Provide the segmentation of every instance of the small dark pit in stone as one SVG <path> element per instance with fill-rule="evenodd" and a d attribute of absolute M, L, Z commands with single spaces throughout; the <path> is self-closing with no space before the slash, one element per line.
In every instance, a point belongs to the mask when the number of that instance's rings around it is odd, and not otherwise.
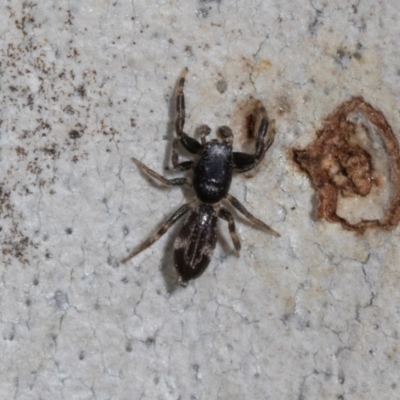
<path fill-rule="evenodd" d="M 128 352 L 132 352 L 132 346 L 131 342 L 128 342 L 126 345 L 125 350 Z"/>
<path fill-rule="evenodd" d="M 122 227 L 124 237 L 128 235 L 129 233 L 129 227 L 125 225 L 124 224 L 123 229 Z"/>
<path fill-rule="evenodd" d="M 227 90 L 227 82 L 224 80 L 222 79 L 217 82 L 216 87 L 218 91 L 218 92 L 222 94 L 223 93 Z"/>
<path fill-rule="evenodd" d="M 71 105 L 67 105 L 63 110 L 66 114 L 70 115 L 74 115 L 74 110 L 72 106 Z"/>
<path fill-rule="evenodd" d="M 196 16 L 199 18 L 207 18 L 209 13 L 208 9 L 205 7 L 201 7 L 196 10 Z"/>
<path fill-rule="evenodd" d="M 155 343 L 155 339 L 152 337 L 148 337 L 146 340 L 145 344 L 148 346 L 149 346 Z"/>
<path fill-rule="evenodd" d="M 69 133 L 69 137 L 72 139 L 77 139 L 81 137 L 81 133 L 80 135 L 79 131 L 75 130 L 71 130 Z"/>
<path fill-rule="evenodd" d="M 200 367 L 199 366 L 198 364 L 193 364 L 192 367 L 194 370 L 194 371 L 198 372 Z"/>

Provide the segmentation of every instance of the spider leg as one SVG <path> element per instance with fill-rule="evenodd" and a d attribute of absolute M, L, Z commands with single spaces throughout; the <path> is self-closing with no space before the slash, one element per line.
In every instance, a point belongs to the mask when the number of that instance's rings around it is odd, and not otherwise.
<path fill-rule="evenodd" d="M 175 121 L 175 128 L 178 138 L 180 142 L 186 150 L 193 154 L 197 154 L 202 150 L 202 145 L 198 141 L 186 134 L 183 130 L 185 122 L 185 102 L 183 89 L 184 89 L 185 78 L 189 68 L 185 68 L 182 72 L 178 82 L 176 93 L 176 111 L 177 115 Z"/>
<path fill-rule="evenodd" d="M 245 172 L 250 170 L 257 166 L 263 159 L 267 150 L 273 143 L 275 136 L 275 122 L 273 121 L 269 124 L 267 113 L 263 105 L 260 104 L 259 109 L 259 118 L 260 118 L 258 126 L 251 124 L 254 131 L 257 129 L 256 141 L 254 154 L 250 154 L 242 152 L 233 152 L 233 168 L 235 172 Z"/>
<path fill-rule="evenodd" d="M 171 159 L 172 159 L 173 168 L 182 171 L 186 171 L 194 167 L 194 162 L 192 161 L 187 161 L 179 162 L 178 144 L 181 140 L 178 138 L 174 138 L 172 149 L 172 155 Z"/>
<path fill-rule="evenodd" d="M 239 237 L 236 232 L 234 219 L 231 213 L 226 209 L 221 207 L 218 213 L 218 217 L 219 217 L 227 221 L 228 221 L 229 232 L 233 243 L 236 250 L 239 253 L 241 246 Z"/>
<path fill-rule="evenodd" d="M 153 178 L 168 186 L 172 186 L 191 185 L 191 183 L 190 179 L 185 177 L 183 178 L 168 179 L 164 177 L 148 167 L 137 159 L 136 158 L 132 158 L 133 161 L 149 175 Z"/>
<path fill-rule="evenodd" d="M 126 257 L 121 260 L 121 263 L 125 263 L 138 254 L 149 247 L 155 242 L 159 239 L 186 213 L 192 208 L 192 202 L 187 204 L 186 204 L 181 207 L 172 215 L 165 221 L 158 231 L 151 236 L 144 242 L 130 253 Z"/>
<path fill-rule="evenodd" d="M 185 171 L 190 169 L 194 167 L 194 162 L 192 161 L 187 161 L 179 162 L 178 143 L 180 142 L 182 143 L 180 138 L 175 138 L 173 142 L 172 151 L 172 162 L 174 169 L 179 169 L 177 170 Z M 201 125 L 197 130 L 197 131 L 200 136 L 201 142 L 201 146 L 203 147 L 206 143 L 206 136 L 210 135 L 211 129 L 206 125 Z"/>
<path fill-rule="evenodd" d="M 235 197 L 229 194 L 227 194 L 225 198 L 241 213 L 252 222 L 270 233 L 275 236 L 279 237 L 280 235 L 279 233 L 275 231 L 270 227 L 263 222 L 252 215 Z"/>

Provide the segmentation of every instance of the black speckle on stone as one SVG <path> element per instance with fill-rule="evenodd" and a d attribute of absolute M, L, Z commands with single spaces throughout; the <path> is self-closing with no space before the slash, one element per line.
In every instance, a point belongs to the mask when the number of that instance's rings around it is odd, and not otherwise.
<path fill-rule="evenodd" d="M 123 236 L 126 237 L 129 233 L 129 227 L 125 225 L 124 225 L 122 229 L 123 231 Z"/>
<path fill-rule="evenodd" d="M 71 105 L 67 105 L 64 109 L 63 111 L 67 114 L 70 115 L 74 115 L 75 112 L 72 106 Z"/>
<path fill-rule="evenodd" d="M 75 130 L 71 130 L 69 133 L 69 137 L 72 139 L 77 139 L 81 137 L 81 135 L 79 131 Z"/>
<path fill-rule="evenodd" d="M 155 338 L 151 337 L 148 337 L 146 340 L 145 345 L 146 343 L 146 347 L 147 345 L 148 347 L 155 343 Z"/>
<path fill-rule="evenodd" d="M 27 99 L 27 103 L 30 109 L 32 110 L 33 108 L 34 102 L 34 98 L 32 94 L 29 94 Z"/>
<path fill-rule="evenodd" d="M 77 95 L 82 98 L 86 97 L 86 90 L 84 85 L 83 84 L 79 86 L 76 90 Z"/>

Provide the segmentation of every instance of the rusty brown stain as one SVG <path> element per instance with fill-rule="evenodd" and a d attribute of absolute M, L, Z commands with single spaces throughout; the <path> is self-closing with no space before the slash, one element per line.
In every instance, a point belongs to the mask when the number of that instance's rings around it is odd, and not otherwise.
<path fill-rule="evenodd" d="M 268 70 L 272 65 L 272 64 L 269 60 L 265 59 L 263 59 L 258 62 L 258 63 L 254 65 L 254 72 L 262 72 Z"/>
<path fill-rule="evenodd" d="M 317 214 L 318 218 L 323 218 L 331 222 L 339 222 L 343 228 L 360 233 L 364 233 L 366 229 L 376 227 L 384 229 L 390 229 L 397 225 L 400 219 L 400 157 L 399 144 L 390 126 L 382 112 L 376 109 L 359 96 L 342 103 L 327 119 L 324 126 L 317 131 L 317 139 L 304 149 L 297 149 L 293 150 L 294 159 L 302 169 L 308 173 L 317 192 L 318 203 Z M 349 115 L 355 112 L 360 112 L 376 127 L 377 133 L 381 136 L 393 173 L 394 185 L 396 191 L 389 203 L 382 220 L 362 220 L 353 224 L 337 214 L 339 196 L 345 197 L 358 196 L 364 197 L 370 194 L 373 185 L 379 185 L 380 180 L 376 177 L 372 158 L 370 154 L 353 140 L 356 132 L 356 124 L 348 119 Z"/>
<path fill-rule="evenodd" d="M 239 102 L 232 116 L 232 125 L 239 128 L 240 135 L 238 138 L 242 145 L 253 145 L 254 135 L 254 129 L 257 122 L 257 117 L 259 114 L 259 108 L 263 106 L 262 101 L 252 97 L 251 97 Z"/>

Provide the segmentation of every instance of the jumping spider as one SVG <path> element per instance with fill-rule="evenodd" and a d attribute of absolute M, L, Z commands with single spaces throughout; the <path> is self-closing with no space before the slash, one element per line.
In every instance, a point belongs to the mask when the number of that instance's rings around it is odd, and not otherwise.
<path fill-rule="evenodd" d="M 193 179 L 185 178 L 167 179 L 149 168 L 134 157 L 134 162 L 153 178 L 168 186 L 174 186 L 187 185 L 192 186 L 196 194 L 196 198 L 178 209 L 175 213 L 166 220 L 159 230 L 122 260 L 123 264 L 153 244 L 174 224 L 185 214 L 189 212 L 187 219 L 183 224 L 174 244 L 174 257 L 175 265 L 180 277 L 180 281 L 184 286 L 189 280 L 199 277 L 205 270 L 209 263 L 217 242 L 217 223 L 218 217 L 227 221 L 231 238 L 237 253 L 241 247 L 239 238 L 236 232 L 234 219 L 231 213 L 221 205 L 222 200 L 226 200 L 253 223 L 276 236 L 281 236 L 263 222 L 255 217 L 234 197 L 228 193 L 231 183 L 233 171 L 241 173 L 251 170 L 261 162 L 267 150 L 273 142 L 275 134 L 274 126 L 268 131 L 269 122 L 265 108 L 259 103 L 258 111 L 259 117 L 259 123 L 252 126 L 256 140 L 254 154 L 232 151 L 233 134 L 230 128 L 226 126 L 219 127 L 218 132 L 223 141 L 215 139 L 207 142 L 206 137 L 212 130 L 206 125 L 199 126 L 200 142 L 189 136 L 183 131 L 185 120 L 185 104 L 183 91 L 187 69 L 185 68 L 179 79 L 176 94 L 176 111 L 175 128 L 177 135 L 173 142 L 172 155 L 172 163 L 174 168 L 181 171 L 193 170 Z M 190 153 L 197 155 L 197 160 L 179 162 L 177 147 L 179 143 Z"/>

